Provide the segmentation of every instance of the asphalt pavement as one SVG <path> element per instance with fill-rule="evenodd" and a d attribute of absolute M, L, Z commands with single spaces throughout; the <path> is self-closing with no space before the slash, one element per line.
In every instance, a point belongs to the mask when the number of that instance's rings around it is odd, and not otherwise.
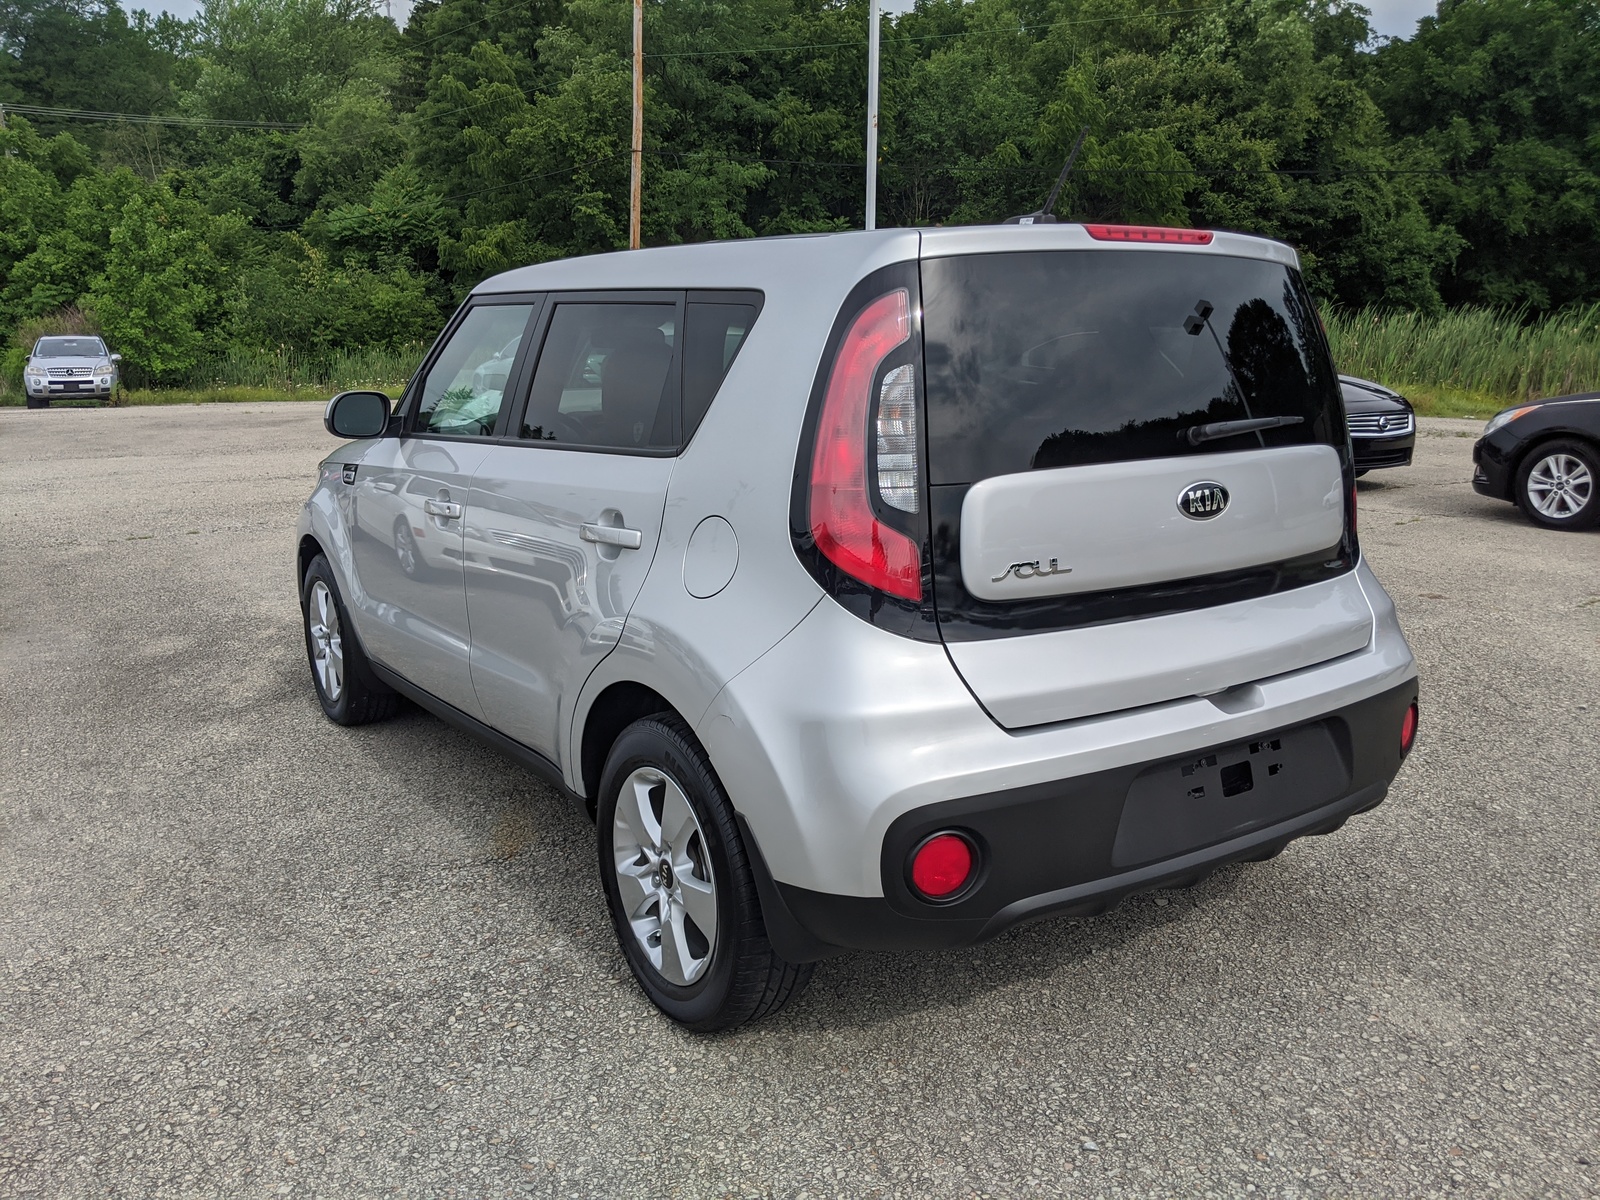
<path fill-rule="evenodd" d="M 630 982 L 603 908 L 588 821 L 513 764 L 422 713 L 351 731 L 323 719 L 307 671 L 291 569 L 294 516 L 329 448 L 317 405 L 0 412 L 0 1196 L 483 1196 L 1266 1196 L 1595 1195 L 1600 1184 L 1600 534 L 1548 533 L 1469 489 L 1472 422 L 1424 421 L 1415 466 L 1364 479 L 1359 510 L 1363 547 L 1396 600 L 1422 669 L 1421 743 L 1382 807 L 1266 863 L 1226 869 L 1193 889 L 1137 898 L 1100 919 L 1032 925 L 965 953 L 844 956 L 821 964 L 809 992 L 777 1018 L 718 1039 L 686 1035 L 661 1018 Z"/>

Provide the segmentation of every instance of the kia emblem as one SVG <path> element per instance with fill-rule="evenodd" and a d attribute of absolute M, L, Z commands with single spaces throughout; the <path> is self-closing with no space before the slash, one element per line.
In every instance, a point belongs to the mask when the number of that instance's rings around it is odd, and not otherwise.
<path fill-rule="evenodd" d="M 1184 516 L 1193 520 L 1210 520 L 1222 514 L 1229 504 L 1229 491 L 1221 484 L 1214 481 L 1201 481 L 1189 485 L 1180 494 L 1177 501 L 1178 509 Z"/>

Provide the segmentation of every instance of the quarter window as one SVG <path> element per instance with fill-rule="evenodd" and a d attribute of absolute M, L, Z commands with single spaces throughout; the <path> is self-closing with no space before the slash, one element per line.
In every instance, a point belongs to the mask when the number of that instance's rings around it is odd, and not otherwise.
<path fill-rule="evenodd" d="M 684 352 L 684 411 L 685 441 L 691 436 L 704 416 L 759 312 L 758 306 L 750 303 L 691 302 L 687 306 Z"/>
<path fill-rule="evenodd" d="M 533 308 L 527 304 L 508 305 L 481 305 L 470 309 L 430 368 L 422 385 L 414 429 L 419 432 L 466 436 L 487 436 L 492 434 L 504 403 L 509 377 Z"/>

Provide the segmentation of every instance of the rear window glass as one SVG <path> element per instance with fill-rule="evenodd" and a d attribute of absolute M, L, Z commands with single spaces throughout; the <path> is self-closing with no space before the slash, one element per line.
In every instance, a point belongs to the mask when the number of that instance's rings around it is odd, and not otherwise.
<path fill-rule="evenodd" d="M 1208 254 L 1092 250 L 978 255 L 924 260 L 922 274 L 931 484 L 972 483 L 995 475 L 1058 467 L 1319 442 L 1342 445 L 1336 380 L 1299 275 L 1278 263 Z M 1185 431 L 1196 425 L 1263 417 L 1299 417 L 1294 425 L 1190 444 Z"/>

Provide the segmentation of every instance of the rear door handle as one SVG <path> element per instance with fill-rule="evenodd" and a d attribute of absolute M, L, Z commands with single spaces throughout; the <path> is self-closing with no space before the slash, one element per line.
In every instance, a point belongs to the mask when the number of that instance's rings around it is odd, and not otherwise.
<path fill-rule="evenodd" d="M 426 499 L 423 506 L 427 514 L 446 519 L 457 519 L 461 517 L 463 512 L 462 505 L 455 502 L 432 499 Z"/>
<path fill-rule="evenodd" d="M 642 532 L 631 528 L 586 523 L 579 526 L 580 540 L 627 549 L 639 549 L 642 544 Z"/>

